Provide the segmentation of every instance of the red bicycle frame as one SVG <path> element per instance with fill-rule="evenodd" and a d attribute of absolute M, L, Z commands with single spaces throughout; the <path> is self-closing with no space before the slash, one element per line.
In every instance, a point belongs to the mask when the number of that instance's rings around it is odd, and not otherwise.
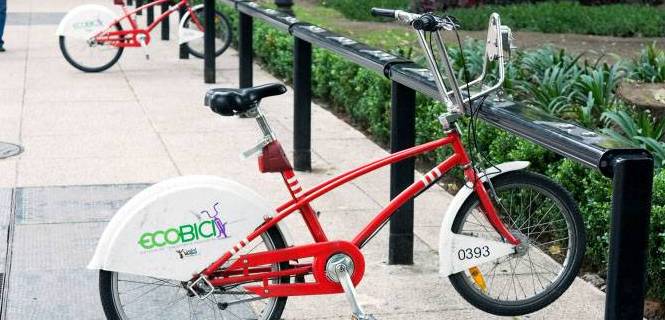
<path fill-rule="evenodd" d="M 93 37 L 99 43 L 105 43 L 110 42 L 112 46 L 123 47 L 138 47 L 149 44 L 150 40 L 150 34 L 155 27 L 163 20 L 184 6 L 186 7 L 194 23 L 201 32 L 204 29 L 200 21 L 193 11 L 187 0 L 182 0 L 157 17 L 152 23 L 145 28 L 139 28 L 137 21 L 133 18 L 138 12 L 157 5 L 170 2 L 172 0 L 157 0 L 131 10 L 125 6 L 123 1 L 117 1 L 114 3 L 122 5 L 123 16 L 115 20 L 104 30 Z M 126 19 L 132 29 L 128 30 L 117 30 L 113 29 L 115 25 L 120 23 Z M 145 35 L 145 43 L 141 43 L 137 36 L 140 35 Z"/>
<path fill-rule="evenodd" d="M 471 182 L 490 223 L 509 243 L 517 245 L 519 241 L 502 223 L 483 183 L 479 183 L 479 178 L 462 143 L 460 135 L 456 130 L 449 130 L 444 138 L 407 149 L 393 154 L 344 173 L 305 191 L 301 187 L 278 142 L 274 141 L 263 149 L 263 154 L 259 159 L 259 166 L 262 172 L 280 172 L 292 199 L 278 207 L 273 217 L 266 217 L 265 223 L 204 270 L 200 275 L 207 278 L 214 286 L 222 286 L 259 281 L 264 281 L 261 286 L 248 286 L 244 288 L 264 297 L 321 294 L 342 292 L 341 286 L 325 277 L 325 259 L 334 253 L 342 252 L 352 257 L 359 272 L 354 272 L 352 279 L 354 284 L 360 281 L 364 268 L 364 262 L 359 250 L 376 234 L 398 208 L 427 188 L 454 167 L 460 166 L 463 170 L 466 181 Z M 379 168 L 446 146 L 452 145 L 453 154 L 431 170 L 421 179 L 415 182 L 397 196 L 382 210 L 350 241 L 329 241 L 319 222 L 317 215 L 310 205 L 311 201 L 344 184 Z M 229 266 L 219 270 L 229 259 L 243 247 L 295 211 L 300 212 L 315 243 L 276 250 L 242 255 Z M 270 285 L 268 280 L 288 276 L 301 276 L 307 274 L 313 274 L 316 282 Z M 271 265 L 282 262 L 287 262 L 314 257 L 313 263 L 297 263 L 284 270 L 274 271 Z"/>

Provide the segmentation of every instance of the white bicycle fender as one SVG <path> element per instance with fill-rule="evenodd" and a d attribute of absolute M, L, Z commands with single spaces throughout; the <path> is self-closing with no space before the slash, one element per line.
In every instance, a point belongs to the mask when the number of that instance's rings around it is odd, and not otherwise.
<path fill-rule="evenodd" d="M 56 36 L 64 36 L 84 39 L 88 39 L 97 33 L 103 30 L 113 23 L 117 19 L 118 15 L 108 8 L 101 5 L 91 4 L 85 4 L 77 7 L 71 10 L 63 17 L 56 30 Z"/>
<path fill-rule="evenodd" d="M 181 18 L 179 28 L 179 44 L 183 44 L 197 39 L 203 38 L 204 33 L 196 30 L 188 29 L 184 28 L 184 23 L 189 16 L 191 11 L 187 11 L 187 13 Z M 191 8 L 192 12 L 200 8 L 204 8 L 202 3 Z"/>
<path fill-rule="evenodd" d="M 450 203 L 443 219 L 440 231 L 439 244 L 439 260 L 440 275 L 447 276 L 467 269 L 474 266 L 503 257 L 514 252 L 512 245 L 502 242 L 488 240 L 479 238 L 456 234 L 452 233 L 452 226 L 456 215 L 467 198 L 473 194 L 473 189 L 463 186 Z M 487 171 L 487 176 L 482 178 L 483 181 L 496 176 L 512 171 L 520 170 L 528 167 L 530 163 L 527 161 L 514 161 L 500 164 L 496 166 L 500 169 L 490 168 Z M 480 253 L 474 251 L 475 248 L 480 248 Z"/>
<path fill-rule="evenodd" d="M 113 217 L 102 234 L 88 268 L 135 274 L 182 281 L 186 281 L 209 265 L 227 251 L 236 252 L 235 245 L 242 241 L 247 244 L 246 236 L 262 224 L 266 215 L 272 215 L 274 211 L 265 199 L 250 189 L 236 182 L 213 176 L 185 176 L 166 180 L 147 188 L 128 201 Z M 289 234 L 284 225 L 278 227 L 288 242 Z"/>

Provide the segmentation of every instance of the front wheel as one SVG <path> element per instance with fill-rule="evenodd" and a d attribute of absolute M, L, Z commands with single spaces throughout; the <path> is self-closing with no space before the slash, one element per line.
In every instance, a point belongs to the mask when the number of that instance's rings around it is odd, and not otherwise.
<path fill-rule="evenodd" d="M 201 320 L 224 319 L 246 319 L 277 320 L 281 317 L 287 297 L 261 298 L 243 289 L 244 283 L 225 287 L 216 287 L 213 293 L 205 299 L 201 300 L 190 293 L 187 288 L 187 284 L 174 280 L 100 270 L 99 286 L 102 305 L 107 319 L 112 320 L 166 319 L 181 320 L 197 319 Z M 272 227 L 244 247 L 236 257 L 253 252 L 281 249 L 286 248 L 286 243 L 281 233 L 276 227 Z M 289 267 L 287 261 L 273 266 L 273 270 L 282 270 Z M 269 280 L 273 283 L 284 283 L 289 281 L 289 277 Z M 238 258 L 229 260 L 225 265 L 230 265 Z"/>
<path fill-rule="evenodd" d="M 187 15 L 183 21 L 182 28 L 188 29 L 195 34 L 199 34 L 200 36 L 186 42 L 185 45 L 189 52 L 196 57 L 200 58 L 204 58 L 204 39 L 203 34 L 206 23 L 205 19 L 204 8 L 200 7 L 192 10 L 192 14 Z M 214 15 L 215 37 L 215 56 L 221 55 L 230 45 L 232 37 L 231 25 L 225 15 L 218 11 L 215 11 Z"/>
<path fill-rule="evenodd" d="M 547 177 L 533 173 L 520 171 L 506 173 L 492 179 L 497 198 L 492 201 L 503 222 L 522 244 L 515 253 L 449 276 L 449 280 L 460 295 L 471 304 L 486 312 L 503 316 L 515 316 L 534 312 L 543 308 L 558 298 L 571 284 L 578 273 L 585 249 L 585 233 L 581 216 L 573 199 L 567 191 Z M 452 229 L 454 233 L 500 241 L 505 241 L 489 223 L 475 193 L 463 203 L 454 221 Z"/>

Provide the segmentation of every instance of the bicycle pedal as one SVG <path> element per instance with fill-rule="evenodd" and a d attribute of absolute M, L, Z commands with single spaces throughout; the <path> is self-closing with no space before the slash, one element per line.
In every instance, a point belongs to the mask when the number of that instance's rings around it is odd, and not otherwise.
<path fill-rule="evenodd" d="M 215 287 L 208 281 L 206 277 L 201 276 L 193 282 L 188 286 L 188 290 L 195 296 L 202 300 L 206 299 L 215 291 Z"/>

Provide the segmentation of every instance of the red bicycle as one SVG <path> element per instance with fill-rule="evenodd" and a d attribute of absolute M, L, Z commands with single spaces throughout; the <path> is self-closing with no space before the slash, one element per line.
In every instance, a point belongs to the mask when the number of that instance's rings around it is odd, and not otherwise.
<path fill-rule="evenodd" d="M 578 272 L 585 248 L 584 228 L 575 202 L 563 188 L 544 176 L 523 170 L 529 163 L 517 161 L 492 166 L 486 170 L 476 167 L 464 146 L 455 122 L 467 112 L 473 115 L 488 95 L 500 88 L 503 78 L 504 51 L 509 49 L 510 29 L 501 25 L 498 14 L 491 15 L 485 57 L 487 65 L 498 64 L 498 75 L 494 84 L 484 83 L 483 76 L 463 86 L 458 85 L 442 40 L 443 31 L 455 31 L 457 26 L 451 18 L 383 9 L 372 9 L 375 15 L 392 17 L 416 29 L 432 73 L 448 111 L 439 118 L 444 133 L 442 138 L 388 156 L 342 174 L 307 190 L 301 186 L 282 148 L 259 106 L 260 99 L 286 92 L 284 85 L 273 84 L 243 89 L 213 89 L 206 94 L 205 104 L 222 116 L 243 115 L 255 118 L 263 135 L 262 140 L 244 155 L 261 152 L 258 161 L 260 172 L 280 173 L 291 198 L 274 210 L 255 192 L 235 182 L 212 176 L 185 176 L 161 182 L 148 188 L 129 201 L 112 219 L 101 238 L 89 268 L 100 269 L 100 294 L 107 319 L 280 319 L 288 296 L 346 293 L 355 319 L 374 319 L 359 306 L 355 289 L 365 273 L 365 261 L 361 250 L 384 225 L 400 206 L 424 192 L 453 168 L 462 168 L 466 183 L 449 205 L 441 224 L 439 251 L 440 274 L 449 278 L 457 292 L 475 307 L 497 315 L 519 315 L 536 311 L 553 302 L 569 287 Z M 387 165 L 448 146 L 453 153 L 397 196 L 350 240 L 332 240 L 326 235 L 310 202 L 350 181 Z M 290 247 L 288 233 L 281 221 L 297 211 L 302 217 L 314 242 Z M 444 71 L 452 90 L 448 92 L 429 38 L 434 37 L 439 49 Z M 471 86 L 480 90 L 472 94 Z"/>
<path fill-rule="evenodd" d="M 146 48 L 151 41 L 151 33 L 159 23 L 181 8 L 185 8 L 186 13 L 179 22 L 179 38 L 180 44 L 184 44 L 191 54 L 202 59 L 204 53 L 203 40 L 205 21 L 203 5 L 190 6 L 188 0 L 179 0 L 174 3 L 170 0 L 156 0 L 137 8 L 131 9 L 126 6 L 123 0 L 114 0 L 114 4 L 121 6 L 123 15 L 119 16 L 109 9 L 100 5 L 82 5 L 71 10 L 63 19 L 59 25 L 56 33 L 59 37 L 59 43 L 62 54 L 71 65 L 85 72 L 101 72 L 114 65 L 122 55 L 124 48 L 133 47 L 140 47 L 146 50 L 146 58 L 150 59 Z M 218 57 L 229 47 L 232 37 L 230 24 L 226 16 L 219 11 L 215 11 L 214 21 L 215 31 L 215 53 Z M 144 28 L 140 27 L 135 16 L 140 11 L 165 3 L 173 4 L 150 24 Z"/>

